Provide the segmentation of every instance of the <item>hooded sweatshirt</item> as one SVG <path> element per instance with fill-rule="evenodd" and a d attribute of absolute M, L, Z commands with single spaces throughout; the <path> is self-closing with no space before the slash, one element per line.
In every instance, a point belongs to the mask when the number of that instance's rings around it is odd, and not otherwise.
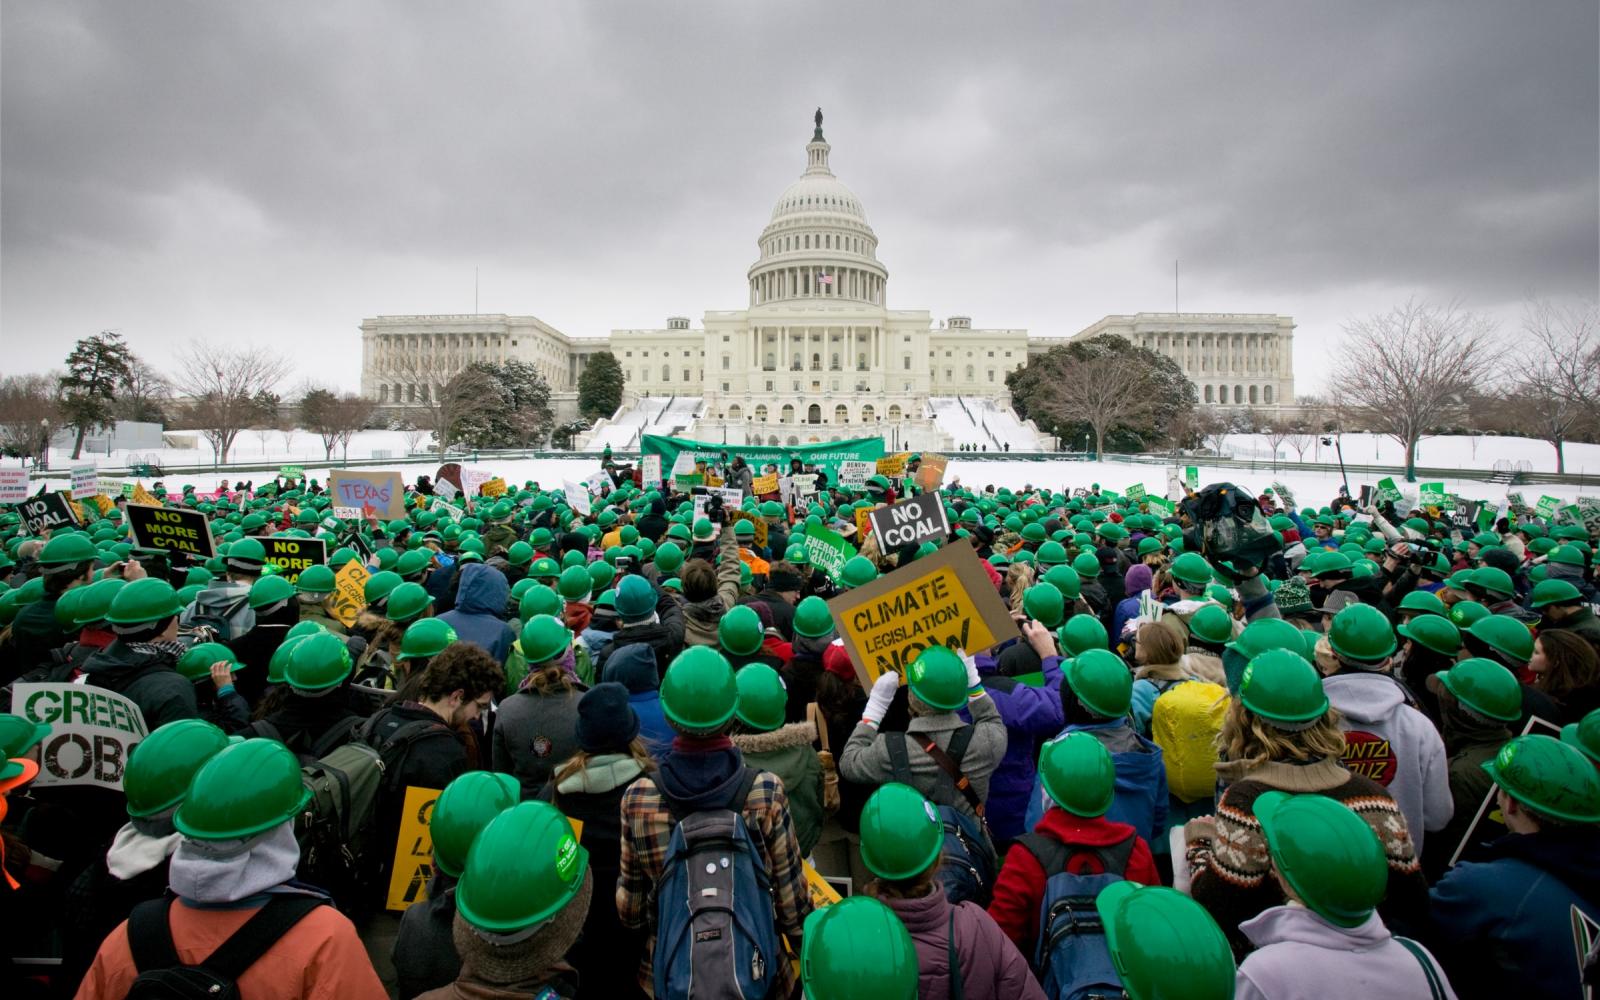
<path fill-rule="evenodd" d="M 1386 674 L 1363 671 L 1342 672 L 1324 680 L 1324 688 L 1333 707 L 1339 711 L 1348 746 L 1342 759 L 1347 769 L 1371 779 L 1388 790 L 1404 815 L 1419 857 L 1423 853 L 1425 832 L 1442 830 L 1449 822 L 1455 808 L 1450 795 L 1447 757 L 1442 739 L 1423 713 L 1405 704 L 1405 693 L 1400 684 Z"/>
<path fill-rule="evenodd" d="M 1235 1000 L 1323 1000 L 1331 996 L 1360 997 L 1364 1000 L 1414 1000 L 1432 995 L 1423 959 L 1398 941 L 1375 912 L 1355 928 L 1338 927 L 1302 905 L 1292 903 L 1271 908 L 1242 924 L 1240 929 L 1256 948 L 1244 961 L 1237 971 Z M 1454 1000 L 1455 995 L 1438 963 L 1429 956 L 1427 960 L 1443 989 L 1443 997 Z"/>
<path fill-rule="evenodd" d="M 1130 824 L 1147 843 L 1164 832 L 1169 805 L 1169 793 L 1162 750 L 1156 743 L 1139 735 L 1132 727 L 1128 717 L 1089 725 L 1067 725 L 1059 735 L 1077 731 L 1087 732 L 1099 739 L 1111 754 L 1116 772 L 1115 799 L 1105 819 Z M 1025 824 L 1030 829 L 1036 826 L 1052 804 L 1040 781 L 1036 779 L 1030 798 Z"/>
<path fill-rule="evenodd" d="M 461 640 L 475 643 L 487 651 L 503 666 L 517 637 L 503 617 L 510 588 L 506 577 L 496 569 L 482 564 L 469 564 L 463 570 L 455 608 L 437 617 L 453 627 Z"/>
<path fill-rule="evenodd" d="M 918 955 L 919 979 L 917 996 L 922 1000 L 948 1000 L 954 993 L 951 988 L 950 952 L 952 941 L 959 966 L 961 994 L 967 1000 L 1045 1000 L 1045 994 L 1031 972 L 1025 958 L 981 907 L 971 901 L 952 906 L 941 885 L 935 884 L 927 895 L 911 899 L 883 899 L 909 931 Z"/>
<path fill-rule="evenodd" d="M 139 706 L 146 728 L 151 731 L 168 722 L 200 717 L 193 683 L 175 671 L 178 649 L 176 643 L 128 643 L 119 639 L 87 660 L 83 667 L 88 684 L 114 691 L 127 697 Z"/>
<path fill-rule="evenodd" d="M 785 725 L 774 731 L 742 733 L 733 737 L 734 745 L 740 749 L 748 766 L 774 773 L 780 778 L 787 793 L 789 808 L 801 854 L 809 856 L 820 836 L 825 817 L 822 805 L 822 784 L 820 762 L 812 745 L 817 730 L 810 723 L 798 722 Z"/>
<path fill-rule="evenodd" d="M 629 703 L 639 720 L 639 735 L 654 758 L 660 760 L 670 748 L 675 734 L 665 719 L 658 690 L 659 682 L 654 651 L 647 644 L 636 644 L 618 649 L 607 661 L 602 681 L 622 683 L 629 690 Z"/>

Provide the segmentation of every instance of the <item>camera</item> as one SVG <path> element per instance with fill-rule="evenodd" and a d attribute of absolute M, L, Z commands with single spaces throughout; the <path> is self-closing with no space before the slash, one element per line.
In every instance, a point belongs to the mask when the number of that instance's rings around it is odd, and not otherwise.
<path fill-rule="evenodd" d="M 708 519 L 714 524 L 724 524 L 726 519 L 722 494 L 714 494 L 709 497 L 706 510 Z"/>
<path fill-rule="evenodd" d="M 632 556 L 624 555 L 620 555 L 616 557 L 615 566 L 618 576 L 627 575 L 635 571 L 635 562 Z"/>

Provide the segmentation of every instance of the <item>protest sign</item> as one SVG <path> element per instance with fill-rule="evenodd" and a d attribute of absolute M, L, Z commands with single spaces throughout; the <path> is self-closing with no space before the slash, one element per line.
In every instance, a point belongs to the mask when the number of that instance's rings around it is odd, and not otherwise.
<path fill-rule="evenodd" d="M 217 553 L 207 517 L 199 511 L 128 504 L 126 516 L 137 547 L 184 553 L 198 560 L 209 559 Z"/>
<path fill-rule="evenodd" d="M 753 477 L 751 484 L 751 493 L 758 496 L 778 492 L 778 477 L 776 473 Z"/>
<path fill-rule="evenodd" d="M 295 479 L 299 479 L 304 478 L 304 467 L 300 465 L 282 465 L 279 470 L 279 476 L 284 478 Z"/>
<path fill-rule="evenodd" d="M 83 499 L 97 494 L 99 490 L 97 468 L 93 465 L 76 465 L 71 468 L 71 491 L 74 499 Z"/>
<path fill-rule="evenodd" d="M 161 506 L 161 502 L 140 483 L 136 483 L 129 498 L 132 503 L 150 506 Z"/>
<path fill-rule="evenodd" d="M 904 670 L 923 649 L 939 644 L 974 655 L 987 651 L 1001 641 L 1018 636 L 1018 628 L 970 545 L 951 545 L 827 601 L 829 609 L 865 690 L 886 670 Z"/>
<path fill-rule="evenodd" d="M 508 492 L 508 487 L 505 481 L 500 477 L 496 476 L 483 483 L 479 487 L 479 495 L 488 498 L 503 496 Z"/>
<path fill-rule="evenodd" d="M 1402 494 L 1392 477 L 1387 477 L 1378 481 L 1375 500 L 1380 503 L 1387 501 L 1398 503 L 1402 498 Z"/>
<path fill-rule="evenodd" d="M 915 473 L 914 480 L 918 488 L 924 491 L 929 492 L 936 490 L 942 484 L 949 459 L 945 456 L 936 454 L 922 454 L 918 468 Z"/>
<path fill-rule="evenodd" d="M 803 870 L 813 909 L 820 909 L 841 901 L 843 897 L 809 862 L 802 860 Z"/>
<path fill-rule="evenodd" d="M 845 562 L 859 553 L 839 534 L 822 525 L 809 525 L 803 537 L 808 557 L 812 565 L 823 571 L 831 579 L 836 581 L 840 579 Z"/>
<path fill-rule="evenodd" d="M 464 495 L 468 497 L 475 497 L 480 495 L 481 487 L 494 478 L 493 473 L 484 468 L 476 466 L 462 466 L 459 473 Z"/>
<path fill-rule="evenodd" d="M 755 545 L 760 546 L 766 546 L 768 539 L 769 527 L 766 521 L 761 517 L 752 513 L 725 505 L 725 510 L 729 527 L 739 520 L 748 521 L 753 524 Z"/>
<path fill-rule="evenodd" d="M 1185 467 L 1184 482 L 1186 489 L 1193 491 L 1198 491 L 1199 487 L 1199 474 L 1198 467 L 1190 466 Z"/>
<path fill-rule="evenodd" d="M 770 464 L 782 469 L 790 468 L 794 460 L 799 460 L 803 467 L 815 467 L 831 473 L 843 461 L 866 461 L 875 468 L 876 459 L 885 453 L 882 437 L 852 439 L 803 445 L 771 446 L 743 444 L 736 447 L 719 443 L 697 441 L 661 435 L 643 434 L 640 443 L 641 455 L 661 454 L 664 465 L 671 464 L 676 474 L 680 471 L 677 466 L 685 453 L 690 455 L 690 466 L 682 472 L 695 473 L 694 462 L 717 462 L 722 455 L 737 453 L 752 467 L 758 469 Z"/>
<path fill-rule="evenodd" d="M 439 515 L 448 517 L 453 521 L 459 523 L 464 516 L 464 510 L 449 503 L 444 499 L 436 497 L 429 509 Z"/>
<path fill-rule="evenodd" d="M 329 475 L 329 490 L 333 504 L 337 506 L 355 507 L 383 519 L 398 519 L 407 517 L 402 476 L 397 470 L 333 470 Z"/>
<path fill-rule="evenodd" d="M 578 514 L 588 517 L 592 511 L 591 497 L 587 487 L 583 484 L 563 480 L 563 492 L 569 507 Z"/>
<path fill-rule="evenodd" d="M 887 507 L 880 507 L 869 514 L 873 533 L 877 535 L 881 549 L 886 551 L 903 546 L 915 546 L 928 539 L 941 543 L 948 537 L 950 525 L 938 492 L 929 492 Z"/>
<path fill-rule="evenodd" d="M 364 519 L 364 512 L 360 507 L 344 506 L 333 506 L 331 509 L 334 517 L 346 520 L 360 520 Z"/>
<path fill-rule="evenodd" d="M 1175 512 L 1175 505 L 1163 498 L 1152 495 L 1148 495 L 1145 499 L 1148 509 L 1153 512 L 1159 511 L 1166 516 L 1172 516 Z"/>
<path fill-rule="evenodd" d="M 303 538 L 284 536 L 272 536 L 259 538 L 265 551 L 265 562 L 279 567 L 280 575 L 292 583 L 296 582 L 303 571 L 311 566 L 326 564 L 326 541 L 321 538 Z"/>
<path fill-rule="evenodd" d="M 1274 481 L 1272 485 L 1273 490 L 1282 502 L 1282 505 L 1286 510 L 1295 508 L 1297 506 L 1294 494 L 1287 486 L 1280 482 Z"/>
<path fill-rule="evenodd" d="M 1441 508 L 1446 506 L 1446 493 L 1443 482 L 1423 483 L 1419 485 L 1419 503 L 1425 507 L 1430 506 Z"/>
<path fill-rule="evenodd" d="M 1578 500 L 1577 505 L 1579 509 L 1581 522 L 1591 538 L 1600 538 L 1600 498 L 1584 497 Z"/>
<path fill-rule="evenodd" d="M 441 793 L 438 789 L 407 786 L 403 803 L 386 901 L 387 910 L 403 911 L 416 902 L 426 899 L 428 883 L 433 873 L 433 847 L 431 839 L 431 817 L 435 804 Z"/>
<path fill-rule="evenodd" d="M 844 461 L 839 464 L 838 475 L 838 482 L 840 486 L 854 489 L 860 489 L 864 486 L 866 479 L 875 473 L 875 463 L 863 461 Z"/>
<path fill-rule="evenodd" d="M 1552 519 L 1561 505 L 1560 499 L 1546 495 L 1542 495 L 1535 505 L 1535 513 L 1542 519 Z"/>
<path fill-rule="evenodd" d="M 871 507 L 863 505 L 854 509 L 854 518 L 858 537 L 865 538 L 871 528 L 870 516 L 873 510 L 877 509 L 876 505 Z"/>
<path fill-rule="evenodd" d="M 29 484 L 29 475 L 26 469 L 6 469 L 0 471 L 0 503 L 18 503 L 27 499 Z"/>
<path fill-rule="evenodd" d="M 441 480 L 433 483 L 434 494 L 436 497 L 447 501 L 452 500 L 460 494 L 459 489 L 447 480 Z"/>
<path fill-rule="evenodd" d="M 792 481 L 797 495 L 802 496 L 810 495 L 816 492 L 817 475 L 813 473 L 797 473 L 790 477 Z"/>
<path fill-rule="evenodd" d="M 1125 488 L 1124 495 L 1129 501 L 1142 501 L 1146 496 L 1146 490 L 1143 482 L 1132 484 Z"/>
<path fill-rule="evenodd" d="M 909 453 L 903 452 L 878 458 L 876 464 L 876 473 L 887 477 L 896 478 L 904 475 Z"/>
<path fill-rule="evenodd" d="M 662 463 L 661 456 L 657 454 L 650 454 L 641 456 L 640 469 L 641 479 L 643 483 L 651 486 L 659 484 L 662 479 Z"/>
<path fill-rule="evenodd" d="M 336 573 L 334 597 L 328 612 L 342 624 L 350 628 L 355 622 L 359 614 L 365 607 L 364 586 L 372 574 L 362 563 L 352 559 Z"/>
<path fill-rule="evenodd" d="M 1509 833 L 1496 803 L 1497 788 L 1490 788 L 1483 799 L 1466 832 L 1456 844 L 1446 866 L 1453 867 L 1470 848 L 1496 839 Z M 1531 716 L 1519 735 L 1539 734 L 1560 738 L 1561 727 L 1536 716 Z"/>
<path fill-rule="evenodd" d="M 17 682 L 12 689 L 11 712 L 35 723 L 49 723 L 51 731 L 39 748 L 40 771 L 35 786 L 88 785 L 121 792 L 124 766 L 133 747 L 148 734 L 139 706 L 127 697 L 104 688 L 83 684 Z"/>

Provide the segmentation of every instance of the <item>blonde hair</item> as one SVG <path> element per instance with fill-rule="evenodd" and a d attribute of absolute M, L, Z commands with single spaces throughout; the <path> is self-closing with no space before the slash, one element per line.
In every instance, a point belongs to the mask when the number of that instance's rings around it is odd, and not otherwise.
<path fill-rule="evenodd" d="M 1236 697 L 1231 703 L 1215 742 L 1221 760 L 1242 763 L 1252 768 L 1274 761 L 1290 761 L 1309 762 L 1321 759 L 1342 757 L 1346 746 L 1345 736 L 1338 726 L 1340 715 L 1331 707 L 1307 729 L 1294 731 L 1278 728 L 1246 708 Z"/>
<path fill-rule="evenodd" d="M 1033 584 L 1034 572 L 1031 563 L 1022 563 L 1013 563 L 1009 566 L 1005 575 L 1004 585 L 1010 596 L 1010 610 L 1015 612 L 1023 609 L 1024 591 Z"/>
<path fill-rule="evenodd" d="M 563 781 L 583 771 L 594 757 L 599 755 L 580 749 L 558 768 L 551 779 L 552 787 L 558 786 Z M 650 755 L 642 739 L 636 736 L 627 747 L 630 758 L 646 773 L 653 773 L 656 767 L 655 760 Z"/>

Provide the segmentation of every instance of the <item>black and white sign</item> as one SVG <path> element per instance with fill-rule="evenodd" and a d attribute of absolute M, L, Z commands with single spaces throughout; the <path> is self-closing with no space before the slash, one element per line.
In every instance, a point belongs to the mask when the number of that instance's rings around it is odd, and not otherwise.
<path fill-rule="evenodd" d="M 126 516 L 137 547 L 184 553 L 198 560 L 208 559 L 216 555 L 215 545 L 206 516 L 199 511 L 131 504 L 126 507 Z"/>
<path fill-rule="evenodd" d="M 296 582 L 303 571 L 314 565 L 326 564 L 326 541 L 321 538 L 304 538 L 284 536 L 272 536 L 259 538 L 265 550 L 265 561 L 279 567 L 280 575 L 291 582 Z"/>
<path fill-rule="evenodd" d="M 77 521 L 64 494 L 56 493 L 48 493 L 25 500 L 17 505 L 26 525 L 28 534 L 39 535 L 43 529 L 75 526 Z"/>
<path fill-rule="evenodd" d="M 893 505 L 873 510 L 869 516 L 873 534 L 878 538 L 881 548 L 886 551 L 909 545 L 917 545 L 928 540 L 943 541 L 949 534 L 949 523 L 938 492 L 920 495 Z"/>

